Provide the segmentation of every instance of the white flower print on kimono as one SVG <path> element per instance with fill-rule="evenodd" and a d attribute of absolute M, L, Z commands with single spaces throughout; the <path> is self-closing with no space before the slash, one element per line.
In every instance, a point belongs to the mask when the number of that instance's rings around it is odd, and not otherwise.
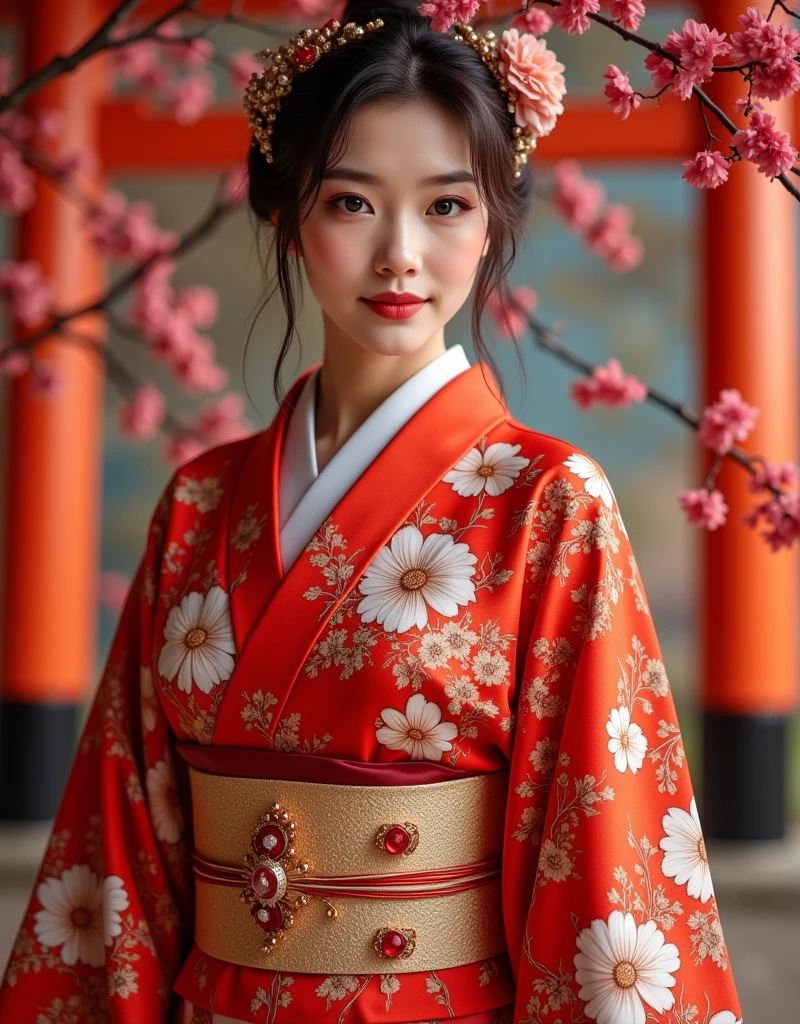
<path fill-rule="evenodd" d="M 623 773 L 628 769 L 635 775 L 641 767 L 647 750 L 647 741 L 641 729 L 636 723 L 632 723 L 629 709 L 623 706 L 611 710 L 609 720 L 606 724 L 606 730 L 611 738 L 608 742 L 608 749 L 614 756 L 614 763 L 618 771 Z"/>
<path fill-rule="evenodd" d="M 108 876 L 103 883 L 87 865 L 75 865 L 64 871 L 60 878 L 48 878 L 37 887 L 36 895 L 43 908 L 34 915 L 34 930 L 39 941 L 46 947 L 61 947 L 61 958 L 64 964 L 72 966 L 78 961 L 98 968 L 105 963 L 104 946 L 110 945 L 122 928 L 120 912 L 128 908 L 129 900 L 121 878 L 114 875 Z"/>
<path fill-rule="evenodd" d="M 613 911 L 607 922 L 600 919 L 593 920 L 590 927 L 582 930 L 576 941 L 580 951 L 574 957 L 576 983 L 580 984 L 579 999 L 586 1001 L 585 1014 L 599 1024 L 644 1024 L 647 1019 L 645 1004 L 660 1014 L 674 1006 L 675 996 L 670 990 L 677 983 L 673 973 L 681 967 L 677 946 L 667 941 L 652 919 L 637 927 L 633 914 Z"/>
<path fill-rule="evenodd" d="M 428 622 L 428 606 L 445 616 L 455 616 L 460 606 L 476 601 L 474 584 L 471 579 L 475 572 L 476 555 L 472 553 L 466 543 L 456 543 L 449 534 L 432 534 L 425 538 L 414 524 L 404 526 L 392 538 L 389 546 L 384 546 L 367 569 L 358 586 L 364 597 L 356 609 L 363 622 L 377 621 L 387 631 L 405 632 L 413 626 L 424 628 Z"/>
<path fill-rule="evenodd" d="M 178 843 L 183 827 L 183 820 L 175 778 L 170 762 L 165 759 L 157 762 L 147 770 L 146 784 L 150 814 L 156 836 L 159 840 L 171 844 Z"/>
<path fill-rule="evenodd" d="M 384 725 L 376 731 L 376 737 L 379 743 L 392 750 L 404 750 L 414 759 L 427 759 L 440 762 L 443 753 L 452 750 L 451 742 L 458 733 L 457 724 L 450 722 L 441 722 L 442 713 L 438 705 L 427 701 L 420 692 L 408 698 L 405 714 L 393 708 L 384 708 L 380 715 Z"/>
<path fill-rule="evenodd" d="M 177 675 L 177 687 L 189 694 L 193 683 L 205 694 L 221 682 L 230 678 L 234 665 L 235 644 L 231 619 L 228 594 L 221 588 L 214 585 L 205 596 L 195 591 L 186 595 L 179 605 L 170 610 L 164 629 L 165 643 L 159 655 L 158 671 L 169 682 Z"/>
<path fill-rule="evenodd" d="M 742 1020 L 735 1015 L 732 1011 L 725 1010 L 714 1014 L 709 1020 L 709 1024 L 743 1024 Z"/>
<path fill-rule="evenodd" d="M 474 448 L 463 458 L 442 478 L 444 482 L 451 483 L 454 490 L 460 495 L 465 497 L 478 495 L 482 491 L 493 497 L 501 494 L 510 486 L 530 460 L 516 455 L 521 448 L 520 444 L 512 445 L 505 442 L 499 442 L 488 446 L 482 453 L 479 448 Z"/>
<path fill-rule="evenodd" d="M 585 456 L 575 453 L 562 463 L 574 474 L 584 481 L 584 488 L 589 495 L 600 498 L 609 510 L 613 508 L 613 497 L 610 485 L 603 471 L 593 462 Z"/>
<path fill-rule="evenodd" d="M 713 887 L 701 825 L 697 811 L 695 798 L 692 797 L 689 812 L 677 807 L 671 807 L 662 820 L 662 825 L 667 835 L 659 842 L 660 848 L 666 852 L 662 862 L 662 871 L 665 876 L 674 878 L 677 885 L 686 885 L 688 895 L 697 898 L 704 904 L 713 896 Z"/>

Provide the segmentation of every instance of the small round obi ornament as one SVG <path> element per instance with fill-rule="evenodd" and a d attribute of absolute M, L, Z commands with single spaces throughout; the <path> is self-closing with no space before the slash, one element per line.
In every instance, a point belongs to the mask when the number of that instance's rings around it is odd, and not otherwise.
<path fill-rule="evenodd" d="M 376 834 L 375 839 L 376 845 L 385 852 L 394 856 L 402 854 L 409 855 L 416 849 L 419 841 L 419 831 L 417 826 L 409 821 L 401 824 L 388 824 L 382 825 Z"/>
<path fill-rule="evenodd" d="M 416 933 L 414 929 L 398 929 L 382 928 L 376 933 L 373 945 L 376 952 L 381 959 L 406 959 L 412 955 L 416 945 Z"/>

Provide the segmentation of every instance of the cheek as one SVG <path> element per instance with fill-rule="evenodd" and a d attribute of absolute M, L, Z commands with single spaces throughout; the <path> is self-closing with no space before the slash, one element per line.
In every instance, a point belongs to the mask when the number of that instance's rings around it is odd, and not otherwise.
<path fill-rule="evenodd" d="M 485 242 L 486 228 L 479 226 L 462 232 L 443 233 L 439 240 L 431 248 L 431 265 L 440 281 L 455 284 L 466 282 L 475 271 L 480 259 Z"/>
<path fill-rule="evenodd" d="M 310 219 L 301 230 L 301 240 L 305 256 L 307 274 L 331 276 L 341 279 L 348 276 L 348 272 L 357 268 L 364 255 L 364 245 L 360 244 L 354 232 L 337 230 L 335 225 L 322 225 Z"/>

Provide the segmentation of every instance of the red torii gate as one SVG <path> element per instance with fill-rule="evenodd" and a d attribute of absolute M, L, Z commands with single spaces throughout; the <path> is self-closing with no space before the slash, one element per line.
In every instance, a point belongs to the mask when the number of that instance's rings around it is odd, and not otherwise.
<path fill-rule="evenodd" d="M 0 674 L 3 701 L 0 740 L 0 818 L 43 819 L 53 814 L 71 755 L 75 712 L 93 686 L 104 375 L 84 351 L 55 339 L 46 346 L 69 385 L 45 404 L 29 394 L 26 377 L 9 384 L 5 597 Z M 770 554 L 761 540 L 739 522 L 753 502 L 742 470 L 726 465 L 719 480 L 731 510 L 727 527 L 702 537 L 701 701 L 704 715 L 704 818 L 707 835 L 770 839 L 784 833 L 786 727 L 797 697 L 798 561 L 795 553 Z M 778 461 L 797 460 L 797 389 L 796 206 L 779 184 L 766 182 L 749 163 L 734 167 L 728 185 L 703 193 L 704 313 L 701 398 L 713 402 L 722 387 L 738 387 L 762 412 L 750 446 Z M 98 63 L 62 78 L 32 98 L 29 109 L 60 108 L 69 122 L 71 145 L 94 145 L 106 173 L 223 171 L 241 156 L 247 128 L 239 105 L 213 111 L 197 124 L 181 126 L 142 103 L 109 95 Z M 666 95 L 658 105 L 646 104 L 624 122 L 600 99 L 570 100 L 557 132 L 540 144 L 536 161 L 569 158 L 616 163 L 667 162 L 676 167 L 706 144 L 696 105 Z M 39 182 L 37 205 L 21 218 L 15 256 L 38 259 L 57 286 L 57 303 L 69 306 L 97 294 L 105 279 L 102 265 L 83 242 L 78 214 L 49 185 Z M 0 20 L 20 26 L 25 75 L 82 42 L 115 5 L 115 0 L 0 0 Z M 745 5 L 737 0 L 705 0 L 702 16 L 721 31 L 733 32 Z M 708 90 L 728 111 L 742 90 L 738 75 L 716 75 Z M 800 97 L 780 104 L 782 126 L 791 132 L 800 121 Z M 272 0 L 248 0 L 249 17 L 286 9 Z M 145 0 L 136 13 L 149 18 L 169 8 L 167 0 Z M 202 10 L 222 14 L 229 0 L 207 0 Z M 82 327 L 100 339 L 103 327 L 97 320 Z M 511 11 L 511 3 L 492 0 L 497 13 Z"/>

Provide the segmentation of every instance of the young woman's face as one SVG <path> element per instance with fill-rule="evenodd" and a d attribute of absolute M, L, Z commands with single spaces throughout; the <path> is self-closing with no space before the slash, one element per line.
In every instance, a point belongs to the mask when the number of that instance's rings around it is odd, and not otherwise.
<path fill-rule="evenodd" d="M 444 328 L 468 298 L 481 256 L 488 250 L 488 213 L 471 178 L 469 141 L 464 129 L 429 100 L 395 107 L 378 102 L 362 107 L 354 116 L 352 138 L 336 166 L 327 172 L 314 207 L 300 229 L 301 249 L 309 284 L 323 310 L 327 342 L 331 334 L 378 354 L 407 355 L 427 345 L 444 347 Z M 398 306 L 378 307 L 365 301 L 378 293 L 412 293 L 424 301 L 411 316 L 397 318 Z M 427 178 L 452 175 L 451 180 L 425 183 Z"/>

